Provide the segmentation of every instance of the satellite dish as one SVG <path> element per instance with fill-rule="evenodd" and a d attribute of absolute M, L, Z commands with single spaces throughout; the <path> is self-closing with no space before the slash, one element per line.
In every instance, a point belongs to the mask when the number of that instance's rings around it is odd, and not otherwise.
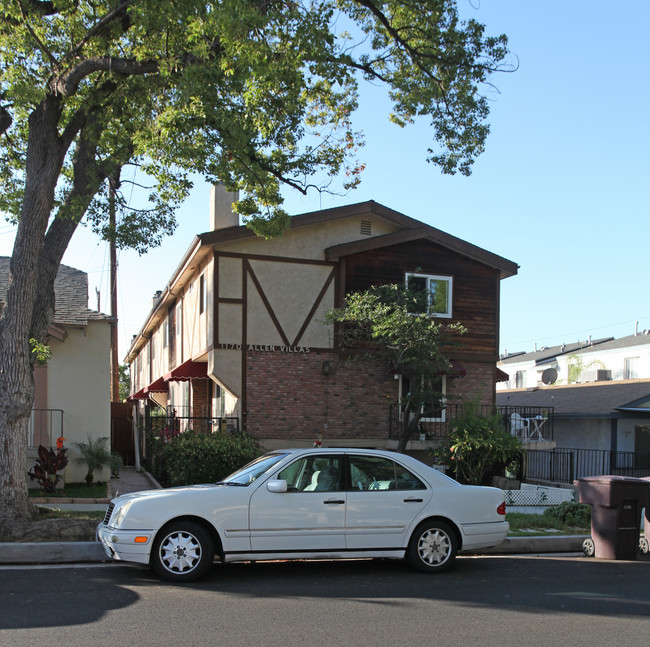
<path fill-rule="evenodd" d="M 553 368 L 549 368 L 544 370 L 542 374 L 542 383 L 546 385 L 552 384 L 556 381 L 558 377 L 557 370 Z"/>

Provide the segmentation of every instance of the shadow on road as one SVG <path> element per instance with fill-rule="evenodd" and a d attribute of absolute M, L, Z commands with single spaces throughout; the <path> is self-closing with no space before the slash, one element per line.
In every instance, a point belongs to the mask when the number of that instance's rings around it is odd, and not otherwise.
<path fill-rule="evenodd" d="M 440 601 L 460 607 L 533 613 L 575 613 L 606 617 L 650 617 L 650 562 L 605 561 L 579 557 L 458 557 L 455 569 L 443 574 L 427 575 L 412 571 L 404 562 L 387 560 L 321 561 L 215 564 L 204 580 L 190 584 L 174 585 L 160 581 L 152 572 L 143 567 L 125 565 L 90 568 L 15 571 L 0 578 L 0 629 L 72 626 L 95 622 L 109 612 L 135 605 L 143 596 L 170 601 L 188 596 L 227 596 L 234 604 L 267 599 L 282 601 L 349 601 L 395 609 L 411 606 L 414 601 Z"/>

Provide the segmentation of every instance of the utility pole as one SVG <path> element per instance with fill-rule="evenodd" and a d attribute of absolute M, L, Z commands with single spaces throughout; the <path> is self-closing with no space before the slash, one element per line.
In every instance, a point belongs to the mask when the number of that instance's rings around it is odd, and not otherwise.
<path fill-rule="evenodd" d="M 109 225 L 111 234 L 110 243 L 110 283 L 111 305 L 110 315 L 114 318 L 111 328 L 111 402 L 119 402 L 119 369 L 118 346 L 118 324 L 117 301 L 117 260 L 115 239 L 116 223 L 116 190 L 119 185 L 119 177 L 110 177 L 108 181 L 109 183 Z"/>

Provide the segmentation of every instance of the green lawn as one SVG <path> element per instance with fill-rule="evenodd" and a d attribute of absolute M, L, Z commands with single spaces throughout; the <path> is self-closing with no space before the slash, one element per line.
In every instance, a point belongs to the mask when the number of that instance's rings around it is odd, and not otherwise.
<path fill-rule="evenodd" d="M 106 484 L 101 484 L 93 483 L 90 487 L 83 483 L 66 483 L 63 490 L 57 490 L 53 493 L 45 493 L 39 488 L 29 489 L 29 497 L 42 497 L 44 496 L 58 498 L 105 498 L 107 495 L 107 488 Z"/>
<path fill-rule="evenodd" d="M 510 531 L 509 536 L 520 537 L 526 536 L 555 535 L 590 534 L 591 530 L 590 523 L 577 523 L 577 525 L 567 524 L 546 514 L 506 513 L 506 519 L 510 524 Z"/>

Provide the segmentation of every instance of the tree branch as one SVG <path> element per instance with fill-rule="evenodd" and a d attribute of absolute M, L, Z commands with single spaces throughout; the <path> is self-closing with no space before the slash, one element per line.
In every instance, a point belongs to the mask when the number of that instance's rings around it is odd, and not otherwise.
<path fill-rule="evenodd" d="M 138 61 L 131 59 L 115 58 L 110 56 L 96 57 L 83 60 L 66 74 L 60 77 L 53 77 L 49 83 L 52 93 L 66 97 L 74 96 L 81 82 L 88 76 L 96 72 L 103 71 L 114 72 L 121 75 L 128 76 L 151 74 L 158 72 L 158 63 L 154 61 Z"/>
<path fill-rule="evenodd" d="M 92 26 L 79 43 L 67 54 L 65 58 L 74 58 L 81 50 L 84 46 L 92 37 L 106 26 L 115 20 L 120 19 L 124 16 L 124 13 L 129 6 L 133 4 L 133 0 L 124 0 L 123 2 Z"/>

